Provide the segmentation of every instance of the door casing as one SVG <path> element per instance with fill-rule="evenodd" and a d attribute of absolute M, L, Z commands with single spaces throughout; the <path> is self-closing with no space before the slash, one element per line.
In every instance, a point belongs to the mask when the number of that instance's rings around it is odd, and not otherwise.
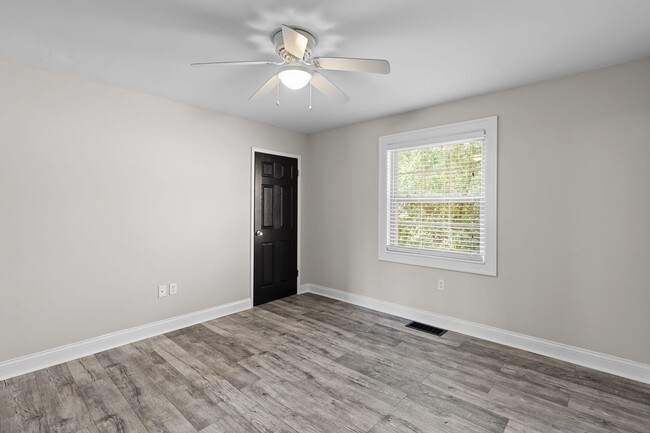
<path fill-rule="evenodd" d="M 250 242 L 250 273 L 249 296 L 250 306 L 253 307 L 254 287 L 254 247 L 255 215 L 255 153 L 262 153 L 298 159 L 298 180 L 297 227 L 297 268 L 298 272 L 297 283 L 297 290 L 299 295 L 301 292 L 301 279 L 302 275 L 301 266 L 301 208 L 302 202 L 301 198 L 302 190 L 302 180 L 301 155 L 253 147 L 251 148 L 250 181 L 250 228 L 249 232 Z"/>

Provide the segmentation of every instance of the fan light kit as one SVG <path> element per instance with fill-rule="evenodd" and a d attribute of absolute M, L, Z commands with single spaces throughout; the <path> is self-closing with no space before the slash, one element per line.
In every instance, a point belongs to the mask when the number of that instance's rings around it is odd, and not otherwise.
<path fill-rule="evenodd" d="M 271 39 L 280 58 L 280 61 L 249 61 L 192 63 L 191 66 L 202 66 L 211 65 L 236 66 L 274 65 L 279 67 L 278 72 L 265 82 L 248 100 L 256 101 L 277 88 L 278 92 L 277 102 L 279 106 L 279 84 L 293 90 L 299 90 L 310 84 L 310 102 L 309 106 L 311 110 L 311 86 L 336 103 L 347 103 L 350 98 L 330 81 L 321 74 L 318 70 L 329 70 L 386 74 L 390 73 L 390 65 L 387 60 L 377 59 L 346 58 L 334 57 L 322 57 L 312 58 L 312 51 L 317 43 L 316 37 L 310 32 L 301 28 L 283 25 L 271 34 Z"/>
<path fill-rule="evenodd" d="M 311 81 L 312 75 L 306 68 L 290 66 L 282 69 L 278 72 L 278 77 L 282 84 L 284 84 L 287 88 L 295 90 L 301 89 L 305 87 Z"/>

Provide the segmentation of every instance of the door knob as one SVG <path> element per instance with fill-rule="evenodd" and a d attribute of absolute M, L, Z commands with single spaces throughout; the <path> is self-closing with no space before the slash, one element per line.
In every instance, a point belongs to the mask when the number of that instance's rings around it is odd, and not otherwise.
<path fill-rule="evenodd" d="M 259 237 L 263 236 L 263 232 L 260 230 L 259 230 L 255 232 L 255 236 Z"/>

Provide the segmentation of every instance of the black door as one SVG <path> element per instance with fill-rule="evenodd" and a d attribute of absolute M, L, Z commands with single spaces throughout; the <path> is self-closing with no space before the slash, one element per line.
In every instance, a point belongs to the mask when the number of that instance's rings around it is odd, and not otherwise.
<path fill-rule="evenodd" d="M 258 305 L 297 293 L 297 226 L 298 170 L 297 159 L 261 153 L 255 153 L 254 253 L 254 283 L 253 304 Z"/>

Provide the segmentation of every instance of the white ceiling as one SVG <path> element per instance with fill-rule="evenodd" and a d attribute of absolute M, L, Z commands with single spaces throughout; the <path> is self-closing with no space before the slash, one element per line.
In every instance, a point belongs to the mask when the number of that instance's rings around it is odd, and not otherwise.
<path fill-rule="evenodd" d="M 18 61 L 132 89 L 266 123 L 308 133 L 406 111 L 456 99 L 584 71 L 650 56 L 650 0 L 325 0 L 321 1 L 213 0 L 0 0 L 0 56 Z M 313 55 L 384 58 L 391 62 L 391 75 L 323 72 L 353 99 L 343 106 L 332 103 L 314 91 L 314 110 L 307 110 L 308 90 L 283 91 L 279 108 L 272 93 L 256 104 L 248 102 L 248 97 L 275 72 L 275 66 L 190 68 L 188 63 L 202 61 L 276 59 L 269 34 L 282 23 L 307 28 L 320 39 Z"/>

